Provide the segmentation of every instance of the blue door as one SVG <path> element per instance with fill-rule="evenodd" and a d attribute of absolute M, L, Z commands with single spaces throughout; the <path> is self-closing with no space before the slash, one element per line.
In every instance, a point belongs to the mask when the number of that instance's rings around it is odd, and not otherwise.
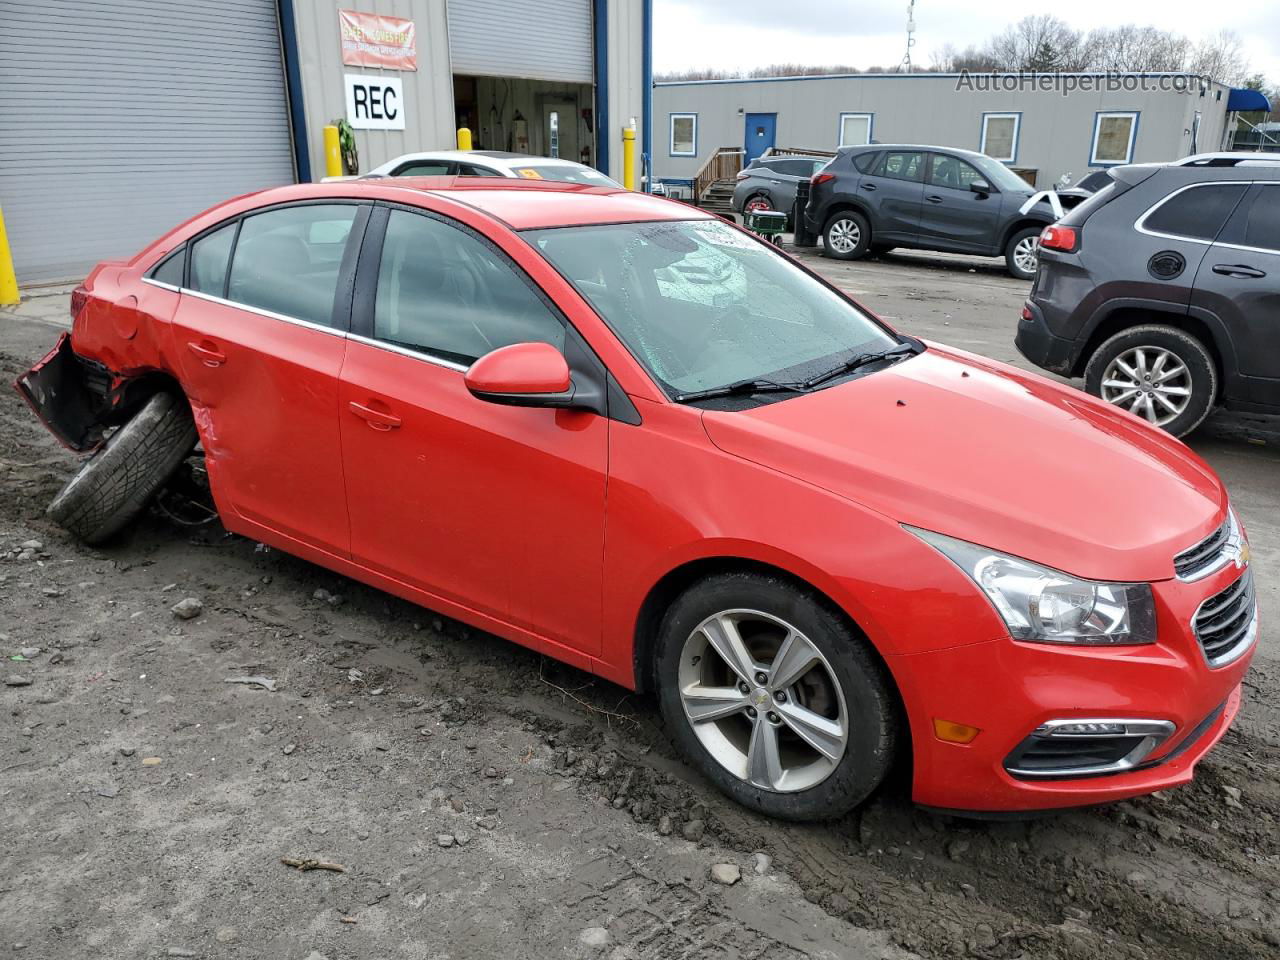
<path fill-rule="evenodd" d="M 760 156 L 768 149 L 775 145 L 776 122 L 776 113 L 752 113 L 746 115 L 745 128 L 745 166 Z"/>

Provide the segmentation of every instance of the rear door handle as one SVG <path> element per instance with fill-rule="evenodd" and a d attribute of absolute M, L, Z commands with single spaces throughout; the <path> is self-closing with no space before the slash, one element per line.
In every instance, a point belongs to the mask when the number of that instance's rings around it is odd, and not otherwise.
<path fill-rule="evenodd" d="M 355 401 L 351 401 L 348 406 L 351 412 L 367 422 L 371 428 L 383 431 L 387 431 L 397 428 L 401 425 L 401 419 L 388 411 L 381 411 Z"/>
<path fill-rule="evenodd" d="M 189 342 L 187 346 L 191 353 L 198 357 L 207 367 L 216 368 L 226 363 L 226 357 L 211 341 L 205 340 L 200 342 Z"/>
<path fill-rule="evenodd" d="M 1252 279 L 1263 278 L 1267 276 L 1265 272 L 1246 265 L 1215 264 L 1212 268 L 1213 273 L 1238 278 L 1248 278 Z"/>
<path fill-rule="evenodd" d="M 877 189 L 875 184 L 869 183 L 863 183 L 859 186 L 863 189 L 869 191 L 874 191 Z"/>
<path fill-rule="evenodd" d="M 935 204 L 943 202 L 943 197 L 936 195 L 931 195 L 925 198 L 929 202 Z"/>

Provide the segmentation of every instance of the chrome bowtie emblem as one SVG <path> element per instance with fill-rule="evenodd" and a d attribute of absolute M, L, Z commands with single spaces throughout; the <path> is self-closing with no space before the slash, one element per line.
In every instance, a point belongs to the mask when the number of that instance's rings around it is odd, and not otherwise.
<path fill-rule="evenodd" d="M 768 691 L 763 688 L 756 688 L 752 693 L 749 698 L 752 705 L 758 708 L 763 708 L 769 705 L 771 697 Z"/>

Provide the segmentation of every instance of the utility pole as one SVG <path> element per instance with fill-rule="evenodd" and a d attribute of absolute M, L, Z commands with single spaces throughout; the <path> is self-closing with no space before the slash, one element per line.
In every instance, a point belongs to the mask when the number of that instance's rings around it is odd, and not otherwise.
<path fill-rule="evenodd" d="M 913 68 L 912 59 L 912 49 L 915 43 L 914 35 L 915 29 L 914 8 L 916 0 L 908 0 L 907 15 L 907 39 L 905 55 L 900 66 L 900 72 L 911 73 Z"/>

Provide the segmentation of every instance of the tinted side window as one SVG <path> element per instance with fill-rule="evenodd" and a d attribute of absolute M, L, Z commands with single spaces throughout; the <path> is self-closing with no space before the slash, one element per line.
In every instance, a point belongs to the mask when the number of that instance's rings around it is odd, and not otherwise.
<path fill-rule="evenodd" d="M 853 161 L 855 168 L 860 172 L 865 174 L 869 172 L 880 158 L 881 154 L 875 150 L 870 152 L 862 153 L 855 155 Z"/>
<path fill-rule="evenodd" d="M 186 252 L 185 245 L 172 253 L 150 272 L 150 277 L 154 280 L 177 287 L 182 286 Z"/>
<path fill-rule="evenodd" d="M 237 224 L 233 222 L 199 239 L 192 246 L 189 288 L 221 297 L 224 293 L 228 265 Z"/>
<path fill-rule="evenodd" d="M 565 329 L 562 323 L 519 273 L 498 252 L 472 234 L 430 217 L 393 209 L 388 220 L 379 269 L 374 314 L 374 335 L 377 339 L 429 353 L 457 363 L 468 364 L 494 349 L 520 342 L 545 342 L 563 350 Z"/>
<path fill-rule="evenodd" d="M 1280 185 L 1263 185 L 1253 199 L 1245 219 L 1243 235 L 1240 241 L 1243 245 L 1280 252 Z"/>
<path fill-rule="evenodd" d="M 1144 227 L 1149 231 L 1200 240 L 1211 241 L 1215 238 L 1247 188 L 1247 185 L 1222 183 L 1191 187 L 1170 197 L 1144 220 Z"/>
<path fill-rule="evenodd" d="M 884 161 L 878 172 L 883 176 L 917 182 L 923 181 L 923 154 L 916 152 L 901 152 L 889 151 L 884 154 Z"/>
<path fill-rule="evenodd" d="M 250 216 L 244 219 L 232 262 L 227 297 L 234 301 L 325 326 L 331 326 L 336 287 L 347 242 L 358 208 L 350 204 L 325 204 L 288 207 Z"/>
<path fill-rule="evenodd" d="M 503 175 L 492 169 L 472 164 L 464 163 L 459 163 L 457 170 L 458 175 L 463 176 L 488 177 L 500 177 Z"/>
<path fill-rule="evenodd" d="M 930 159 L 928 180 L 930 184 L 962 190 L 968 189 L 971 183 L 987 179 L 971 164 L 952 156 L 940 154 L 933 154 Z"/>
<path fill-rule="evenodd" d="M 406 163 L 395 170 L 392 176 L 437 176 L 450 174 L 452 165 L 449 161 L 441 160 L 426 160 Z"/>

